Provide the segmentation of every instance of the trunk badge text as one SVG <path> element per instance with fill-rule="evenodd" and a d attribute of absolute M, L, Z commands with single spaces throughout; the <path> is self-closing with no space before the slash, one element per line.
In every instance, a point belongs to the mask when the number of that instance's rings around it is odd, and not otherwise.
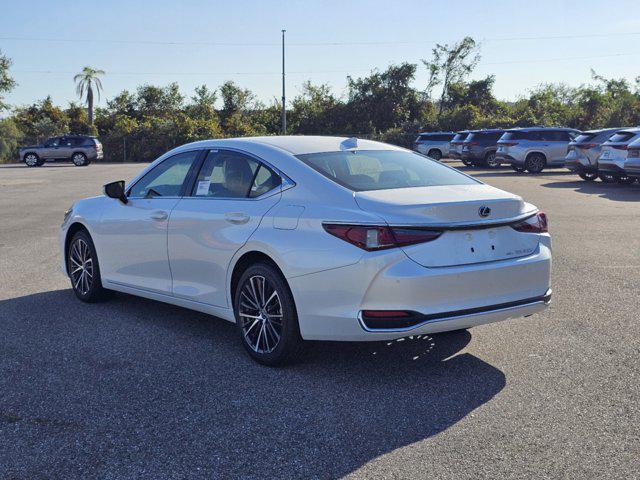
<path fill-rule="evenodd" d="M 486 217 L 490 215 L 491 211 L 491 209 L 490 208 L 486 206 L 483 206 L 479 208 L 478 213 L 480 217 Z"/>

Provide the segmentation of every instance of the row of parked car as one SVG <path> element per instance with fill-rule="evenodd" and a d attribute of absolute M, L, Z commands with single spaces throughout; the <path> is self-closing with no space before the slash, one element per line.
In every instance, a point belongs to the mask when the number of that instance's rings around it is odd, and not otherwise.
<path fill-rule="evenodd" d="M 485 166 L 493 169 L 507 163 L 516 172 L 540 173 L 547 167 L 565 167 L 576 173 L 584 180 L 593 181 L 599 178 L 605 182 L 633 183 L 640 175 L 640 128 L 609 128 L 582 132 L 576 129 L 549 127 L 530 127 L 526 128 L 473 130 L 457 132 L 430 132 L 420 134 L 414 143 L 414 149 L 437 160 L 446 157 L 460 160 L 467 166 Z"/>

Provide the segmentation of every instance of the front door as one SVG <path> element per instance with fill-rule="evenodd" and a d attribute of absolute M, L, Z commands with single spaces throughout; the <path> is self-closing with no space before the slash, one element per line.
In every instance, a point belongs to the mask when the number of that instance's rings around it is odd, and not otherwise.
<path fill-rule="evenodd" d="M 128 203 L 124 204 L 115 199 L 109 199 L 100 222 L 100 229 L 96 246 L 99 260 L 102 278 L 108 281 L 145 290 L 171 294 L 171 275 L 167 254 L 167 231 L 169 216 L 181 197 L 190 170 L 195 164 L 199 151 L 194 150 L 169 157 L 157 165 L 132 186 L 128 192 Z"/>
<path fill-rule="evenodd" d="M 228 267 L 234 255 L 246 242 L 259 225 L 263 217 L 280 199 L 281 178 L 268 167 L 255 158 L 240 152 L 220 149 L 209 151 L 191 192 L 180 200 L 171 213 L 168 232 L 168 249 L 173 282 L 173 292 L 175 296 L 211 305 L 228 307 L 226 282 Z"/>

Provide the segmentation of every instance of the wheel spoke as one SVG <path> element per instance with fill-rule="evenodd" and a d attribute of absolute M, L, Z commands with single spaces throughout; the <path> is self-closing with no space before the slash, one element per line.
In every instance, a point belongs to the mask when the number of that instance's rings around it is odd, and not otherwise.
<path fill-rule="evenodd" d="M 240 300 L 238 308 L 238 315 L 244 340 L 251 349 L 257 353 L 264 354 L 273 352 L 281 342 L 283 327 L 283 313 L 281 301 L 277 291 L 263 275 L 254 275 L 246 280 L 240 291 Z"/>

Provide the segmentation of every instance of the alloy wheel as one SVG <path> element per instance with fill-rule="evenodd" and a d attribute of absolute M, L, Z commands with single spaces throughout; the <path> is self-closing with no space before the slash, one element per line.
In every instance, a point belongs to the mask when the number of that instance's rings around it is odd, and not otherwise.
<path fill-rule="evenodd" d="M 74 154 L 72 159 L 74 164 L 77 166 L 83 166 L 85 162 L 85 158 L 84 155 L 80 154 Z"/>
<path fill-rule="evenodd" d="M 241 289 L 238 313 L 240 319 L 243 337 L 250 348 L 256 353 L 264 354 L 273 352 L 279 344 L 283 331 L 283 313 L 282 304 L 277 291 L 267 280 L 264 276 L 255 275 L 248 278 Z"/>
<path fill-rule="evenodd" d="M 70 266 L 70 275 L 74 289 L 82 295 L 86 295 L 90 292 L 94 279 L 94 266 L 90 248 L 86 241 L 82 238 L 78 238 L 72 244 L 69 256 Z"/>
<path fill-rule="evenodd" d="M 486 159 L 486 163 L 489 168 L 496 168 L 500 166 L 500 162 L 496 161 L 496 157 L 495 153 L 491 153 L 487 155 Z"/>
<path fill-rule="evenodd" d="M 25 162 L 28 166 L 32 167 L 37 165 L 38 163 L 38 157 L 34 154 L 28 154 L 25 158 Z"/>

